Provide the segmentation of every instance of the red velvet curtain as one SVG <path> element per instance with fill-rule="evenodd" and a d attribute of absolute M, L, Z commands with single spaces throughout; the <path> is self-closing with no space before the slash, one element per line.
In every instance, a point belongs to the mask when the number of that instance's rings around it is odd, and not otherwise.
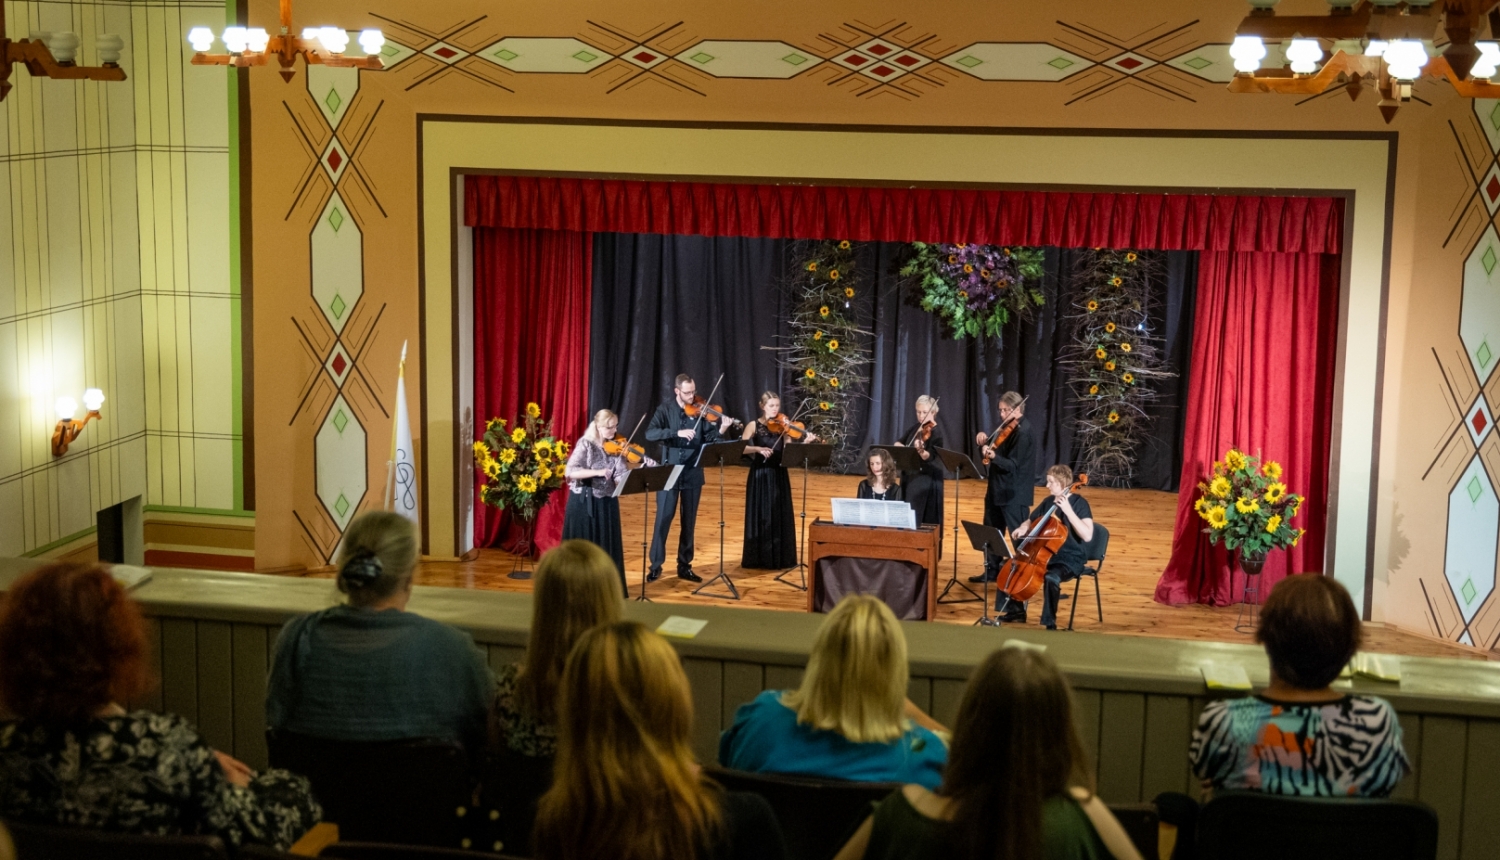
<path fill-rule="evenodd" d="M 1283 464 L 1285 485 L 1307 498 L 1293 523 L 1307 532 L 1296 547 L 1269 555 L 1258 587 L 1260 600 L 1287 573 L 1322 572 L 1326 534 L 1333 391 L 1340 270 L 1336 254 L 1204 252 L 1200 255 L 1182 475 L 1171 558 L 1154 592 L 1157 602 L 1226 605 L 1241 601 L 1245 576 L 1236 569 L 1231 577 L 1226 549 L 1210 546 L 1194 507 L 1196 485 L 1231 445 Z"/>
<path fill-rule="evenodd" d="M 592 236 L 581 232 L 531 229 L 478 228 L 474 232 L 475 376 L 474 396 L 477 428 L 491 418 L 517 419 L 528 402 L 537 402 L 544 416 L 553 418 L 555 434 L 571 443 L 586 424 L 590 336 Z M 476 545 L 513 547 L 520 536 L 520 527 L 479 500 L 476 484 Z M 535 539 L 537 552 L 559 544 L 567 492 L 555 492 L 538 517 Z"/>
<path fill-rule="evenodd" d="M 968 242 L 1038 246 L 1338 253 L 1342 235 L 1342 201 L 1331 198 L 981 190 L 883 187 L 775 185 L 520 176 L 470 176 L 466 177 L 465 224 L 475 226 L 612 232 L 789 238 L 840 238 L 881 241 Z"/>

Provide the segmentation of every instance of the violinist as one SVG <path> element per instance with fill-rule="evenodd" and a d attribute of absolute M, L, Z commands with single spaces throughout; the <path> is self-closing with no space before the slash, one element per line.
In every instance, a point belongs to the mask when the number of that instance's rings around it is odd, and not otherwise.
<path fill-rule="evenodd" d="M 623 549 L 618 498 L 613 495 L 618 482 L 636 463 L 655 464 L 648 458 L 627 455 L 623 440 L 617 439 L 618 416 L 610 410 L 601 409 L 595 415 L 585 432 L 577 441 L 567 462 L 566 474 L 569 490 L 561 539 L 584 539 L 599 545 L 612 557 L 619 572 L 622 589 L 628 597 L 623 568 Z"/>
<path fill-rule="evenodd" d="M 782 462 L 782 452 L 786 445 L 813 441 L 817 436 L 781 414 L 781 402 L 778 393 L 766 391 L 759 398 L 760 416 L 745 427 L 742 438 L 748 442 L 745 452 L 750 459 L 747 481 L 742 567 L 749 569 L 783 570 L 797 565 L 796 533 L 789 475 Z"/>
<path fill-rule="evenodd" d="M 916 423 L 905 431 L 897 444 L 916 448 L 923 463 L 917 471 L 903 474 L 901 483 L 903 497 L 913 508 L 919 523 L 942 526 L 944 522 L 944 488 L 945 470 L 935 450 L 944 446 L 941 432 L 937 426 L 938 403 L 936 399 L 925 394 L 917 398 L 915 405 Z"/>
<path fill-rule="evenodd" d="M 998 409 L 1000 423 L 993 434 L 978 433 L 976 439 L 988 468 L 983 524 L 1008 531 L 1014 529 L 1027 519 L 1034 493 L 1036 442 L 1032 427 L 1024 414 L 1024 398 L 1015 391 L 1007 391 L 999 398 Z M 970 578 L 970 582 L 994 581 L 999 566 L 992 556 L 986 553 L 984 573 Z"/>
<path fill-rule="evenodd" d="M 679 374 L 674 381 L 674 396 L 659 404 L 646 429 L 646 440 L 661 443 L 663 464 L 685 466 L 673 489 L 657 492 L 657 507 L 653 538 L 649 554 L 650 568 L 647 579 L 653 582 L 660 578 L 665 557 L 665 542 L 680 501 L 682 513 L 677 555 L 677 577 L 695 583 L 703 581 L 692 569 L 696 515 L 705 479 L 698 458 L 703 446 L 720 441 L 720 430 L 727 432 L 733 420 L 726 414 L 717 425 L 703 414 L 694 379 L 685 374 Z"/>
<path fill-rule="evenodd" d="M 1044 518 L 1055 515 L 1067 525 L 1067 536 L 1062 545 L 1051 558 L 1046 569 L 1041 625 L 1048 630 L 1056 630 L 1056 611 L 1060 596 L 1060 582 L 1075 579 L 1082 574 L 1087 558 L 1086 544 L 1095 536 L 1090 504 L 1079 494 L 1071 492 L 1074 476 L 1069 466 L 1059 464 L 1048 468 L 1046 475 L 1046 486 L 1049 494 L 1012 533 L 1019 543 Z M 996 611 L 1003 613 L 1000 620 L 1013 623 L 1026 623 L 1026 604 L 1013 601 L 1002 591 L 997 598 Z"/>

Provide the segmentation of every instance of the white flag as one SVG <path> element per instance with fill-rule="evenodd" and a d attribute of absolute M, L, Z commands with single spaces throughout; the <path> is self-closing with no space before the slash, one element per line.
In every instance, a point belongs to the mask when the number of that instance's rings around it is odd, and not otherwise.
<path fill-rule="evenodd" d="M 388 469 L 386 508 L 404 516 L 417 523 L 418 519 L 417 500 L 418 491 L 415 471 L 414 450 L 404 383 L 404 369 L 407 345 L 404 341 L 398 378 L 391 453 Z"/>

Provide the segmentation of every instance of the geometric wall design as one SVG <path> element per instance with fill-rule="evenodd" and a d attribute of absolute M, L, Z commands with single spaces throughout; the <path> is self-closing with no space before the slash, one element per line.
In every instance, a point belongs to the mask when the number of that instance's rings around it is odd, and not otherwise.
<path fill-rule="evenodd" d="M 1460 314 L 1459 333 L 1476 376 L 1483 385 L 1500 361 L 1500 235 L 1491 224 L 1485 230 L 1465 261 L 1463 275 L 1462 309 Z"/>
<path fill-rule="evenodd" d="M 317 460 L 317 495 L 341 532 L 347 526 L 364 497 L 367 483 L 366 433 L 341 394 L 335 398 L 316 436 L 315 445 Z"/>
<path fill-rule="evenodd" d="M 1480 456 L 1474 456 L 1450 493 L 1448 509 L 1448 532 L 1444 571 L 1447 582 L 1457 600 L 1460 614 L 1465 626 L 1458 640 L 1471 645 L 1475 644 L 1468 627 L 1486 598 L 1493 592 L 1500 538 L 1500 501 Z"/>

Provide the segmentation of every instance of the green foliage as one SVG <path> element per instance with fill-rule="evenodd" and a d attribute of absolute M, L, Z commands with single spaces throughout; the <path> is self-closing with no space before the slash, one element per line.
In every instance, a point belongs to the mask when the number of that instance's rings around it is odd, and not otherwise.
<path fill-rule="evenodd" d="M 924 310 L 942 318 L 947 336 L 960 340 L 971 337 L 1000 338 L 1004 328 L 1012 319 L 1030 319 L 1035 307 L 1045 304 L 1045 297 L 1038 287 L 1044 275 L 1043 253 L 1040 249 L 986 245 L 912 243 L 910 256 L 898 273 L 909 281 L 912 298 Z"/>

